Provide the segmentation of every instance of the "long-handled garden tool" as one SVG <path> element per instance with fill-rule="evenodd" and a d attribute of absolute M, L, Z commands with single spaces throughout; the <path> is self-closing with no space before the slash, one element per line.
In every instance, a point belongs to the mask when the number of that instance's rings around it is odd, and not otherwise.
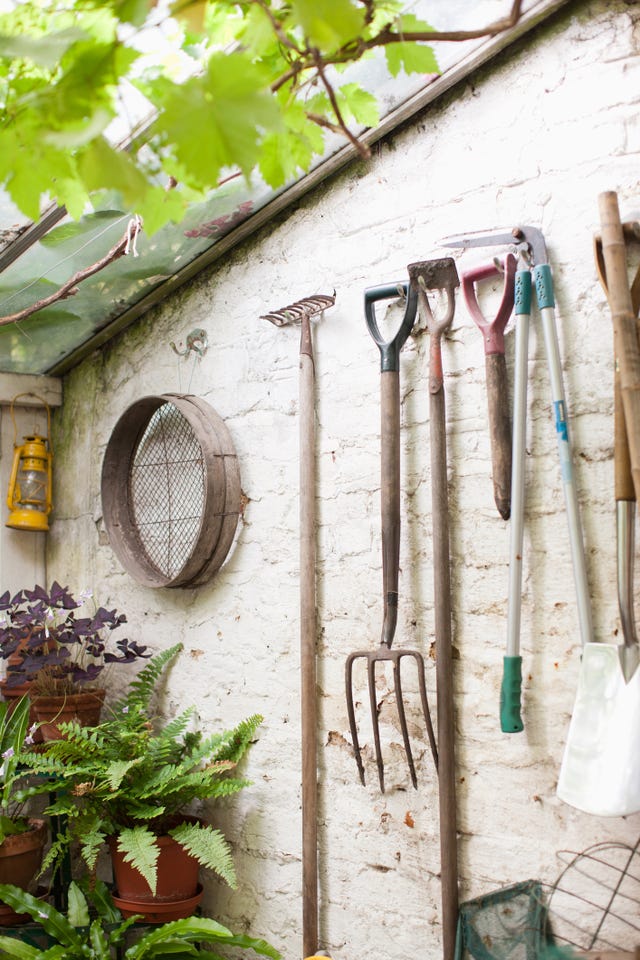
<path fill-rule="evenodd" d="M 429 387 L 430 401 L 430 447 L 431 469 L 436 663 L 438 769 L 441 869 L 443 950 L 444 960 L 454 960 L 458 911 L 458 886 L 455 763 L 455 739 L 451 623 L 451 599 L 446 434 L 446 412 L 441 343 L 443 334 L 451 325 L 455 309 L 455 288 L 460 285 L 455 263 L 450 257 L 436 260 L 413 263 L 408 266 L 411 285 L 419 299 L 419 307 L 430 337 Z M 434 317 L 426 291 L 444 291 L 446 295 L 446 308 L 442 317 Z"/>
<path fill-rule="evenodd" d="M 505 355 L 504 332 L 512 312 L 514 301 L 514 278 L 516 267 L 516 258 L 509 252 L 500 267 L 493 261 L 465 271 L 461 276 L 461 287 L 469 313 L 483 335 L 489 428 L 492 458 L 492 475 L 495 502 L 502 519 L 509 519 L 511 507 L 512 446 L 509 407 L 509 394 Z M 477 297 L 477 285 L 482 281 L 495 278 L 501 274 L 504 278 L 502 297 L 497 311 L 493 319 L 487 319 L 480 308 Z"/>
<path fill-rule="evenodd" d="M 614 425 L 615 433 L 614 452 L 618 585 L 618 595 L 623 637 L 623 644 L 598 642 L 586 644 L 583 651 L 577 693 L 558 784 L 558 795 L 566 802 L 588 813 L 605 816 L 622 816 L 640 811 L 640 754 L 636 737 L 640 726 L 640 672 L 633 609 L 633 572 L 635 497 L 629 449 L 626 412 L 623 408 L 621 374 L 625 344 L 614 328 Z M 614 315 L 615 304 L 629 300 L 628 313 L 635 319 L 640 301 L 639 282 L 637 277 L 630 293 L 627 275 L 625 236 L 616 203 L 615 210 L 603 210 L 602 237 L 595 237 L 595 255 L 598 272 Z"/>
<path fill-rule="evenodd" d="M 423 658 L 419 651 L 392 647 L 397 623 L 400 532 L 400 352 L 414 324 L 417 304 L 416 292 L 408 284 L 392 284 L 366 289 L 365 294 L 365 318 L 370 333 L 380 351 L 381 365 L 381 482 L 383 597 L 383 623 L 380 644 L 377 649 L 352 652 L 347 658 L 345 668 L 346 702 L 354 753 L 361 781 L 366 782 L 356 723 L 353 687 L 353 667 L 357 659 L 366 661 L 370 709 L 380 790 L 384 792 L 384 769 L 381 746 L 376 689 L 376 664 L 392 662 L 396 705 L 405 751 L 413 785 L 417 788 L 417 777 L 410 743 L 401 683 L 401 660 L 410 657 L 416 663 L 423 716 L 434 759 L 437 766 L 437 752 L 428 703 Z M 375 304 L 382 300 L 397 299 L 399 290 L 406 299 L 403 319 L 394 337 L 385 342 L 375 317 Z"/>
<path fill-rule="evenodd" d="M 516 327 L 529 328 L 532 279 L 540 314 L 550 379 L 552 402 L 568 525 L 581 640 L 583 645 L 592 639 L 592 620 L 584 550 L 570 439 L 554 308 L 553 281 L 543 233 L 535 227 L 526 226 L 507 231 L 480 232 L 444 239 L 442 245 L 460 248 L 495 245 L 513 245 L 525 267 L 516 273 Z M 512 527 L 509 602 L 510 611 L 515 607 L 508 619 L 507 649 L 504 664 L 504 676 L 501 691 L 501 725 L 504 732 L 517 732 L 523 728 L 519 716 L 521 677 L 521 660 L 519 654 L 519 632 L 521 593 L 521 530 Z M 512 476 L 512 500 L 521 493 L 522 477 Z M 513 471 L 523 470 L 522 449 L 517 454 L 514 448 Z M 522 431 L 524 411 L 514 412 L 514 423 Z M 524 278 L 532 268 L 532 277 Z M 519 560 L 515 554 L 519 545 Z"/>
<path fill-rule="evenodd" d="M 316 651 L 317 629 L 316 617 L 315 442 L 315 373 L 310 319 L 335 304 L 335 295 L 314 295 L 261 317 L 279 326 L 294 322 L 301 322 L 299 391 L 300 485 L 300 617 L 302 784 L 302 865 L 303 957 L 315 954 L 318 948 L 318 855 L 317 734 Z"/>
<path fill-rule="evenodd" d="M 608 281 L 608 299 L 613 323 L 616 352 L 620 373 L 620 385 L 636 499 L 640 498 L 640 347 L 627 277 L 626 246 L 616 192 L 608 191 L 599 195 L 598 200 L 600 215 L 603 257 Z"/>
<path fill-rule="evenodd" d="M 624 643 L 619 646 L 620 664 L 626 683 L 631 680 L 639 666 L 639 646 L 636 630 L 634 610 L 634 573 L 636 498 L 633 480 L 623 401 L 619 357 L 614 335 L 614 472 L 616 511 L 617 575 L 618 601 Z M 609 295 L 607 284 L 602 238 L 597 235 L 594 239 L 594 252 L 598 274 L 605 293 Z M 639 264 L 630 290 L 632 311 L 636 321 L 636 330 L 638 334 L 638 313 L 640 309 L 640 268 Z M 640 242 L 640 223 L 635 221 L 621 224 L 624 240 Z"/>

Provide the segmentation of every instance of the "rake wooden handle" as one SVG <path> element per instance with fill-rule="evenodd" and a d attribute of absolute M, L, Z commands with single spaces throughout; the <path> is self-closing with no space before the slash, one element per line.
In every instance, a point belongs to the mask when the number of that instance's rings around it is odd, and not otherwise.
<path fill-rule="evenodd" d="M 634 489 L 637 500 L 640 491 L 640 350 L 627 274 L 626 247 L 618 205 L 617 195 L 613 190 L 601 193 L 598 199 L 601 223 L 602 249 L 607 278 L 608 296 L 614 331 L 614 348 L 619 366 L 620 388 Z"/>
<path fill-rule="evenodd" d="M 310 322 L 306 314 L 302 320 L 299 379 L 300 501 L 300 623 L 302 768 L 301 772 L 302 830 L 303 955 L 307 956 L 316 952 L 318 945 L 318 840 L 317 828 L 318 814 L 317 767 L 316 622 L 315 457 L 315 377 Z"/>

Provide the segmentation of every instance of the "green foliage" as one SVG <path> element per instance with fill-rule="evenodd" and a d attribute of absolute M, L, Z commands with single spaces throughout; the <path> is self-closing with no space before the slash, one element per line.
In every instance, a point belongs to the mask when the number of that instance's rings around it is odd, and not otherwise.
<path fill-rule="evenodd" d="M 27 913 L 46 933 L 54 944 L 45 951 L 10 936 L 0 936 L 0 948 L 3 956 L 27 960 L 111 960 L 117 955 L 129 960 L 152 960 L 170 955 L 174 957 L 215 957 L 215 954 L 198 950 L 193 944 L 200 943 L 251 950 L 272 960 L 281 960 L 278 951 L 264 940 L 235 934 L 213 919 L 195 916 L 156 926 L 127 948 L 126 934 L 136 918 L 124 920 L 114 905 L 106 886 L 99 881 L 90 893 L 73 882 L 69 886 L 69 906 L 66 916 L 47 903 L 12 885 L 0 885 L 0 899 L 21 913 Z"/>
<path fill-rule="evenodd" d="M 28 735 L 30 704 L 28 697 L 24 696 L 17 703 L 10 714 L 10 703 L 0 700 L 0 845 L 8 835 L 24 832 L 28 827 L 28 820 L 22 815 L 23 799 L 21 791 L 24 775 L 19 769 L 19 765 L 25 760 L 30 738 Z"/>
<path fill-rule="evenodd" d="M 433 74 L 438 72 L 438 64 L 432 48 L 411 42 L 400 42 L 386 46 L 385 51 L 389 71 L 394 78 L 403 70 L 407 73 L 418 73 Z M 411 13 L 398 18 L 396 28 L 400 34 L 411 32 L 429 33 L 433 28 L 425 22 L 419 20 Z"/>
<path fill-rule="evenodd" d="M 437 68 L 432 49 L 421 42 L 403 40 L 402 32 L 410 29 L 427 41 L 431 28 L 402 13 L 401 0 L 268 0 L 253 2 L 176 0 L 171 8 L 185 32 L 169 56 L 144 57 L 138 38 L 158 14 L 146 0 L 71 0 L 63 6 L 54 0 L 23 0 L 11 14 L 0 15 L 0 128 L 4 145 L 0 159 L 0 182 L 25 214 L 36 219 L 41 202 L 53 196 L 78 218 L 89 199 L 104 189 L 118 190 L 126 207 L 142 216 L 149 234 L 170 220 L 180 220 L 194 196 L 200 199 L 219 186 L 220 180 L 239 174 L 248 179 L 259 174 L 275 189 L 308 169 L 322 151 L 327 129 L 353 137 L 346 124 L 373 126 L 379 121 L 375 99 L 357 83 L 339 83 L 339 70 L 384 46 L 389 72 L 434 72 Z M 147 100 L 150 123 L 136 134 L 128 153 L 116 152 L 108 126 L 126 100 L 127 85 L 134 84 Z M 180 184 L 167 192 L 168 177 Z M 185 69 L 174 73 L 177 58 Z"/>
<path fill-rule="evenodd" d="M 63 724 L 64 739 L 46 743 L 40 752 L 27 758 L 30 768 L 51 778 L 59 794 L 47 809 L 47 814 L 67 817 L 67 828 L 48 853 L 44 866 L 56 864 L 74 839 L 80 843 L 81 855 L 90 870 L 94 868 L 100 848 L 108 836 L 117 835 L 119 850 L 155 891 L 159 848 L 155 837 L 167 833 L 185 846 L 201 864 L 217 872 L 229 885 L 236 885 L 229 847 L 221 833 L 209 825 L 185 825 L 179 818 L 193 801 L 218 799 L 232 795 L 248 784 L 247 780 L 229 775 L 248 750 L 262 719 L 259 715 L 248 717 L 231 730 L 204 737 L 201 732 L 188 730 L 194 709 L 188 709 L 163 725 L 151 718 L 151 699 L 166 669 L 182 649 L 180 643 L 150 659 L 132 683 L 127 694 L 113 705 L 110 716 L 94 729 L 74 723 Z M 40 792 L 52 789 L 50 782 Z"/>

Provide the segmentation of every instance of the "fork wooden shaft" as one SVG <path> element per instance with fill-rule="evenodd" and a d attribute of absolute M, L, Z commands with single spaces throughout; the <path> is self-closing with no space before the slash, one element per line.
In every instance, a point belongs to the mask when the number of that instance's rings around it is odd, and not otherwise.
<path fill-rule="evenodd" d="M 381 505 L 382 527 L 382 562 L 384 605 L 384 615 L 381 642 L 390 648 L 395 634 L 398 608 L 398 580 L 400 537 L 400 389 L 399 371 L 382 371 L 381 376 Z"/>

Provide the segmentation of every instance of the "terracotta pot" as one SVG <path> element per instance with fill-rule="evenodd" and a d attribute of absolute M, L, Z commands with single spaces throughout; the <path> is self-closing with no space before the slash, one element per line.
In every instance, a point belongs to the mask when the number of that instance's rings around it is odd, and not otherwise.
<path fill-rule="evenodd" d="M 163 923 L 192 916 L 203 897 L 203 888 L 199 883 L 194 896 L 180 900 L 166 901 L 137 901 L 120 897 L 113 893 L 113 902 L 125 918 L 135 915 L 142 915 L 146 923 Z"/>
<path fill-rule="evenodd" d="M 127 863 L 117 848 L 117 837 L 110 838 L 109 842 L 116 892 L 119 899 L 130 902 L 134 905 L 127 908 L 131 913 L 142 913 L 146 918 L 156 916 L 160 905 L 172 911 L 172 904 L 182 903 L 182 908 L 175 907 L 178 913 L 172 913 L 172 920 L 190 916 L 198 902 L 198 892 L 199 862 L 171 837 L 167 835 L 155 838 L 160 850 L 157 866 L 157 883 L 155 896 L 142 874 Z"/>
<path fill-rule="evenodd" d="M 62 738 L 58 723 L 76 721 L 84 726 L 95 726 L 99 723 L 101 711 L 106 691 L 102 689 L 67 695 L 55 696 L 31 695 L 36 718 L 41 724 L 40 728 L 45 741 L 57 740 Z"/>
<path fill-rule="evenodd" d="M 24 833 L 8 836 L 0 846 L 0 884 L 14 884 L 30 892 L 35 892 L 35 878 L 40 868 L 43 857 L 43 850 L 48 836 L 48 828 L 45 819 L 29 819 L 31 829 Z M 13 909 L 3 904 L 0 914 L 0 925 L 14 925 L 23 921 L 23 917 L 15 913 Z"/>

